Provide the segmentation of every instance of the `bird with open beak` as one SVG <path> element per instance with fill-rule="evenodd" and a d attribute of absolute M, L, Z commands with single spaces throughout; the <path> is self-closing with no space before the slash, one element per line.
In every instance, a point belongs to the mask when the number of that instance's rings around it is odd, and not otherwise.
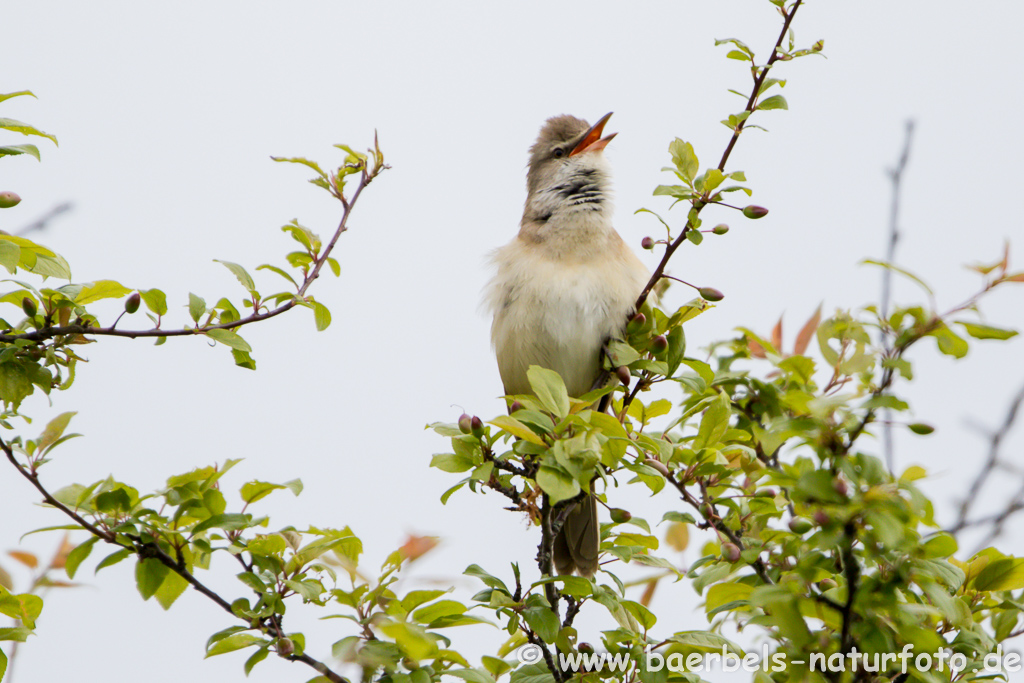
<path fill-rule="evenodd" d="M 620 337 L 637 298 L 649 279 L 649 272 L 613 228 L 609 167 L 603 151 L 616 134 L 601 137 L 610 112 L 593 125 L 567 114 L 548 119 L 530 150 L 526 202 L 518 236 L 492 255 L 497 272 L 486 290 L 486 303 L 493 315 L 492 339 L 506 395 L 531 393 L 526 371 L 533 364 L 559 372 L 570 396 L 579 397 L 602 382 L 602 347 L 611 338 Z M 600 540 L 596 500 L 593 493 L 573 507 L 554 541 L 553 556 L 556 572 L 561 575 L 576 573 L 590 578 L 597 571 Z"/>

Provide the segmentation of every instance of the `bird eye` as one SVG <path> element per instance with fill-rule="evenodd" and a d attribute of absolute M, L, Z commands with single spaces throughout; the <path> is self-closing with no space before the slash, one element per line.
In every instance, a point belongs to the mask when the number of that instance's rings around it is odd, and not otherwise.
<path fill-rule="evenodd" d="M 565 150 L 561 148 L 557 148 L 555 149 L 554 149 L 552 154 L 556 158 L 561 158 L 565 156 Z"/>

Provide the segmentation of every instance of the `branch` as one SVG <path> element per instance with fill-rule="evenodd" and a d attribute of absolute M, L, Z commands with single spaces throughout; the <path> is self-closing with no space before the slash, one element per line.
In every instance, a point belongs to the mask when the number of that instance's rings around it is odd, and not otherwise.
<path fill-rule="evenodd" d="M 892 183 L 892 197 L 890 210 L 889 239 L 885 261 L 890 264 L 894 262 L 896 247 L 899 239 L 898 220 L 902 177 L 908 163 L 914 126 L 914 120 L 907 120 L 905 130 L 904 146 L 896 167 L 889 172 Z M 883 430 L 883 450 L 885 462 L 891 474 L 894 470 L 894 460 L 892 440 L 891 409 L 884 412 L 885 419 Z M 891 287 L 892 271 L 888 268 L 882 268 L 882 287 L 880 307 L 880 316 L 883 321 L 888 318 L 888 312 L 891 301 Z M 881 333 L 883 347 L 887 353 L 891 348 L 889 338 L 884 329 Z"/>
<path fill-rule="evenodd" d="M 154 542 L 145 540 L 139 537 L 131 537 L 134 544 L 133 551 L 139 558 L 146 557 L 156 559 L 187 582 L 197 591 L 211 600 L 220 607 L 236 618 L 230 603 L 201 582 L 178 561 L 167 554 Z M 89 522 L 52 496 L 39 480 L 38 475 L 29 471 L 18 462 L 12 449 L 4 440 L 0 438 L 0 448 L 17 471 L 39 491 L 46 503 L 62 512 L 81 527 L 105 542 L 125 548 L 123 543 L 118 542 L 117 535 L 110 531 L 102 529 Z M 335 673 L 321 662 L 305 654 L 288 656 L 287 659 L 304 663 L 313 668 L 333 683 L 350 683 L 347 679 Z M 275 622 L 269 628 L 265 625 L 261 627 L 264 632 L 276 638 L 286 637 Z"/>
<path fill-rule="evenodd" d="M 663 276 L 669 260 L 686 239 L 686 235 L 693 227 L 693 220 L 708 203 L 700 199 L 694 201 L 692 214 L 680 235 L 666 247 L 665 253 L 634 305 L 634 310 L 639 311 L 658 282 Z M 785 18 L 784 23 L 771 55 L 754 80 L 754 85 L 744 111 L 753 113 L 760 90 L 771 68 L 780 58 L 779 50 L 789 30 L 792 21 L 803 0 L 796 0 L 788 13 L 780 8 Z M 746 119 L 737 125 L 718 165 L 718 170 L 723 171 L 737 141 L 745 126 Z"/>
<path fill-rule="evenodd" d="M 956 523 L 947 532 L 954 535 L 969 527 L 991 524 L 993 526 L 981 544 L 986 544 L 1001 534 L 1006 520 L 1012 515 L 1024 508 L 1024 482 L 1001 513 L 981 520 L 968 521 L 972 506 L 977 502 L 984 485 L 996 470 L 1003 462 L 1000 456 L 1000 450 L 1004 440 L 1014 425 L 1024 400 L 1024 387 L 1022 387 L 1011 402 L 1001 426 L 989 436 L 989 451 L 985 461 L 971 485 L 966 496 L 961 502 Z"/>
<path fill-rule="evenodd" d="M 344 209 L 339 223 L 327 246 L 315 261 L 298 288 L 294 299 L 286 302 L 271 310 L 261 312 L 255 311 L 250 315 L 231 322 L 201 327 L 164 330 L 159 327 L 147 330 L 118 330 L 112 325 L 108 327 L 92 327 L 88 325 L 78 325 L 48 326 L 31 332 L 11 334 L 11 333 L 0 334 L 0 343 L 12 343 L 19 340 L 39 342 L 59 336 L 78 335 L 125 337 L 133 339 L 140 338 L 187 336 L 202 335 L 211 330 L 222 329 L 228 330 L 275 317 L 289 310 L 298 304 L 298 300 L 303 299 L 308 289 L 319 276 L 320 271 L 330 256 L 341 234 L 347 230 L 347 223 L 352 211 L 362 192 L 369 183 L 388 166 L 376 165 L 370 169 L 363 168 L 359 183 L 349 200 L 339 197 L 342 202 Z"/>

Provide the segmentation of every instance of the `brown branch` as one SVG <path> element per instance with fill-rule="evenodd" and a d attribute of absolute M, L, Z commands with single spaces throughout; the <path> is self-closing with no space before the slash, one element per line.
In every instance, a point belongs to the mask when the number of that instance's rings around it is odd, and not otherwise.
<path fill-rule="evenodd" d="M 138 556 L 155 559 L 186 581 L 197 591 L 211 600 L 220 607 L 236 618 L 230 603 L 200 581 L 179 562 L 162 550 L 155 542 L 125 535 L 134 542 L 133 552 Z M 101 540 L 122 548 L 127 547 L 122 543 L 118 542 L 116 534 L 92 524 L 52 496 L 39 480 L 38 475 L 29 471 L 19 463 L 12 449 L 4 440 L 0 438 L 0 448 L 17 471 L 32 484 L 43 497 L 44 501 L 75 521 L 78 525 Z M 290 655 L 288 659 L 304 663 L 313 668 L 334 683 L 350 683 L 347 679 L 331 671 L 327 666 L 307 655 Z M 286 636 L 275 623 L 272 628 L 262 627 L 264 631 L 276 638 L 281 638 Z"/>
<path fill-rule="evenodd" d="M 797 11 L 802 4 L 802 0 L 797 0 L 788 11 L 782 10 L 785 17 L 782 29 L 767 63 L 760 68 L 759 75 L 755 78 L 754 85 L 746 106 L 744 110 L 753 113 L 762 86 L 771 68 L 780 57 L 779 50 Z M 634 305 L 634 310 L 639 311 L 663 275 L 669 260 L 685 240 L 688 232 L 693 229 L 691 217 L 678 237 L 667 246 L 665 253 Z M 717 168 L 722 172 L 745 125 L 746 118 L 736 126 Z M 696 217 L 707 204 L 703 199 L 696 199 L 693 204 L 693 217 Z"/>
<path fill-rule="evenodd" d="M 235 321 L 202 327 L 163 330 L 158 327 L 147 330 L 118 330 L 112 325 L 108 327 L 92 327 L 88 325 L 66 325 L 54 327 L 48 326 L 31 332 L 11 334 L 11 333 L 0 334 L 0 342 L 7 343 L 23 340 L 39 342 L 59 336 L 78 335 L 123 337 L 132 339 L 142 338 L 186 336 L 204 335 L 207 331 L 220 329 L 229 330 L 275 317 L 289 310 L 298 304 L 298 299 L 304 298 L 307 290 L 318 277 L 322 268 L 331 254 L 341 234 L 347 230 L 347 222 L 360 195 L 367 185 L 388 166 L 375 166 L 362 171 L 360 181 L 350 199 L 342 200 L 344 209 L 339 223 L 327 246 L 315 261 L 298 288 L 294 299 L 286 302 L 271 310 L 261 312 L 255 311 L 250 315 Z"/>
<path fill-rule="evenodd" d="M 905 128 L 904 146 L 896 167 L 889 172 L 892 183 L 892 196 L 890 210 L 889 237 L 885 262 L 892 264 L 895 259 L 895 252 L 899 237 L 898 222 L 900 202 L 901 183 L 909 158 L 914 127 L 914 120 L 907 120 Z M 887 408 L 884 412 L 885 420 L 883 428 L 883 449 L 884 459 L 890 473 L 894 473 L 894 458 L 891 420 L 893 412 Z M 880 316 L 883 322 L 888 318 L 888 312 L 891 301 L 891 287 L 892 271 L 888 268 L 882 268 L 882 286 L 880 308 Z M 889 337 L 882 328 L 881 333 L 883 347 L 887 353 L 891 348 Z"/>
<path fill-rule="evenodd" d="M 1024 400 L 1024 387 L 1022 387 L 1011 402 L 1000 427 L 989 436 L 989 451 L 985 461 L 968 490 L 967 494 L 960 504 L 957 521 L 947 532 L 954 535 L 967 528 L 991 524 L 991 528 L 982 543 L 983 546 L 1001 534 L 1006 520 L 1012 515 L 1024 508 L 1024 480 L 1020 488 L 1003 510 L 997 514 L 980 520 L 968 521 L 972 506 L 978 501 L 982 487 L 1002 463 L 1000 452 L 1003 442 L 1015 423 Z"/>

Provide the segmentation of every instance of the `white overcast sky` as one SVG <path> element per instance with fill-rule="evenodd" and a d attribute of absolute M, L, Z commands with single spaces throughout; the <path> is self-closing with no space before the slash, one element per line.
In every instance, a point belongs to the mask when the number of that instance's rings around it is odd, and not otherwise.
<path fill-rule="evenodd" d="M 64 200 L 75 208 L 36 238 L 67 257 L 77 282 L 106 278 L 167 291 L 173 319 L 183 323 L 189 290 L 213 300 L 243 293 L 230 274 L 211 259 L 280 264 L 291 243 L 278 229 L 292 217 L 327 236 L 338 218 L 338 206 L 306 182 L 306 169 L 272 163 L 270 155 L 307 156 L 331 164 L 341 160 L 331 144 L 370 145 L 375 128 L 392 169 L 366 192 L 337 251 L 343 277 L 323 277 L 313 292 L 333 310 L 333 326 L 317 335 L 310 312 L 299 311 L 244 331 L 260 368 L 254 373 L 233 367 L 228 351 L 194 338 L 155 348 L 147 341 L 108 340 L 88 348 L 74 390 L 24 406 L 38 420 L 23 433 L 31 437 L 57 412 L 78 410 L 72 429 L 87 435 L 60 448 L 42 478 L 51 488 L 115 475 L 145 491 L 162 486 L 165 476 L 229 458 L 246 458 L 227 478 L 228 491 L 251 479 L 305 481 L 303 496 L 277 493 L 263 505 L 277 525 L 352 526 L 365 540 L 371 568 L 411 532 L 440 535 L 444 544 L 411 573 L 415 579 L 448 581 L 474 560 L 505 576 L 513 558 L 531 570 L 536 535 L 495 496 L 457 495 L 443 508 L 437 497 L 457 479 L 426 466 L 447 445 L 422 425 L 467 411 L 488 418 L 501 412 L 500 383 L 489 347 L 488 322 L 478 308 L 488 252 L 515 235 L 523 201 L 526 152 L 544 118 L 565 112 L 590 119 L 615 111 L 607 130 L 620 133 L 607 152 L 615 172 L 618 229 L 633 246 L 659 226 L 635 208 L 667 209 L 667 200 L 650 196 L 674 136 L 691 140 L 705 165 L 716 163 L 730 134 L 718 121 L 743 105 L 727 88 L 749 89 L 749 75 L 713 39 L 740 36 L 765 60 L 780 27 L 767 0 L 620 3 L 64 2 L 7 3 L 0 52 L 0 93 L 32 88 L 40 99 L 19 98 L 0 104 L 0 115 L 28 121 L 60 137 L 59 149 L 42 140 L 43 163 L 25 157 L 0 161 L 0 189 L 20 192 L 23 204 L 0 215 L 0 227 L 11 232 Z M 878 297 L 879 272 L 857 262 L 883 255 L 891 189 L 885 172 L 899 155 L 905 119 L 918 122 L 906 179 L 898 260 L 933 284 L 944 308 L 971 294 L 978 281 L 962 264 L 996 260 L 1006 239 L 1015 240 L 1017 268 L 1024 266 L 1019 188 L 1023 185 L 1019 43 L 1024 7 L 1019 2 L 859 2 L 807 2 L 794 23 L 801 46 L 823 38 L 828 59 L 810 57 L 780 66 L 790 110 L 763 113 L 753 121 L 771 130 L 744 134 L 729 167 L 743 170 L 770 216 L 756 223 L 708 210 L 708 222 L 729 221 L 732 232 L 680 252 L 671 272 L 727 293 L 722 304 L 687 327 L 691 351 L 743 324 L 766 334 L 784 312 L 787 343 L 820 302 L 827 313 Z M 90 587 L 49 594 L 37 636 L 20 652 L 15 681 L 55 681 L 95 672 L 112 681 L 241 680 L 242 655 L 202 661 L 205 638 L 232 621 L 204 599 L 189 593 L 167 614 L 134 593 L 130 562 L 92 577 L 97 552 L 78 577 Z M 907 390 L 918 419 L 943 426 L 929 439 L 898 437 L 898 464 L 926 466 L 939 515 L 945 520 L 986 448 L 967 420 L 994 426 L 1024 379 L 1020 338 L 1006 344 L 978 343 L 961 363 L 939 357 L 927 344 L 913 354 L 921 379 Z M 0 548 L 50 552 L 58 537 L 22 533 L 61 522 L 10 469 L 0 479 Z M 991 295 L 982 310 L 992 323 L 1024 329 L 1024 285 Z M 309 627 L 311 655 L 328 659 L 330 643 L 349 633 L 336 621 L 314 622 L 297 608 L 288 625 Z M 307 668 L 275 660 L 256 669 L 249 681 L 308 680 Z M 686 583 L 660 589 L 656 606 L 669 614 L 697 603 Z M 634 512 L 655 522 L 676 503 L 666 494 L 632 500 Z M 233 598 L 246 593 L 224 565 L 214 585 Z M 1005 476 L 985 497 L 995 503 L 1015 485 Z M 679 629 L 704 628 L 702 612 L 677 621 Z M 1019 427 L 1004 448 L 1019 455 L 1024 441 Z M 896 299 L 915 302 L 918 292 L 899 283 Z M 275 291 L 274 275 L 259 273 L 262 292 Z M 691 563 L 700 553 L 692 547 L 678 560 Z M 676 289 L 669 304 L 690 297 Z"/>

